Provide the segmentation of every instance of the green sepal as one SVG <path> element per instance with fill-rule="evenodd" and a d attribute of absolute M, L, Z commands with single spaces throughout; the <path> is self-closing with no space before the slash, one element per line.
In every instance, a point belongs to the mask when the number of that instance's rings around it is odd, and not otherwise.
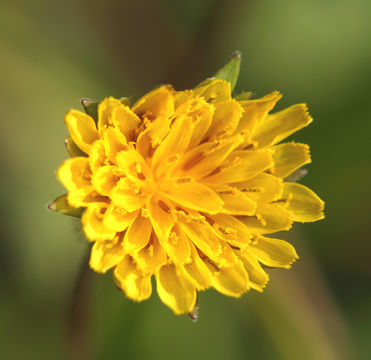
<path fill-rule="evenodd" d="M 65 140 L 65 145 L 68 152 L 71 157 L 81 157 L 79 156 L 87 157 L 87 154 L 85 153 L 76 145 L 71 136 L 68 136 Z"/>
<path fill-rule="evenodd" d="M 93 100 L 87 99 L 88 98 L 84 98 L 80 100 L 80 101 L 87 115 L 91 116 L 97 124 L 98 120 L 98 107 L 99 103 Z"/>
<path fill-rule="evenodd" d="M 47 205 L 48 209 L 52 211 L 66 215 L 80 218 L 84 209 L 85 208 L 75 208 L 68 204 L 67 199 L 67 194 L 63 194 Z"/>
<path fill-rule="evenodd" d="M 239 75 L 241 60 L 241 53 L 238 51 L 236 51 L 229 60 L 214 76 L 216 78 L 228 81 L 231 85 L 231 90 L 232 92 L 235 86 Z"/>

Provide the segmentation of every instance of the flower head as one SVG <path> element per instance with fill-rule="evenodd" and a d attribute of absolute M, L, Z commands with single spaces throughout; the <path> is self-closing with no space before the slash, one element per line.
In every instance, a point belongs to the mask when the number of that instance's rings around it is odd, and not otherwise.
<path fill-rule="evenodd" d="M 92 242 L 90 265 L 95 271 L 103 273 L 112 268 L 117 284 L 129 298 L 138 301 L 146 300 L 152 293 L 151 277 L 155 275 L 157 291 L 161 300 L 177 314 L 191 313 L 195 307 L 198 291 L 213 288 L 225 295 L 238 297 L 250 289 L 262 291 L 268 280 L 268 276 L 261 266 L 289 268 L 298 256 L 289 243 L 266 235 L 291 228 L 293 221 L 310 222 L 323 218 L 323 202 L 307 187 L 284 179 L 310 161 L 308 145 L 292 142 L 278 144 L 283 140 L 312 121 L 304 104 L 295 105 L 279 112 L 269 114 L 281 96 L 277 91 L 256 100 L 232 98 L 230 82 L 219 79 L 209 79 L 192 90 L 176 91 L 170 86 L 162 86 L 148 93 L 130 107 L 123 101 L 110 97 L 99 103 L 97 119 L 77 110 L 70 110 L 64 118 L 70 134 L 67 144 L 74 156 L 63 163 L 58 170 L 58 178 L 68 190 L 67 201 L 70 206 L 84 209 L 81 217 L 82 227 L 87 239 Z"/>

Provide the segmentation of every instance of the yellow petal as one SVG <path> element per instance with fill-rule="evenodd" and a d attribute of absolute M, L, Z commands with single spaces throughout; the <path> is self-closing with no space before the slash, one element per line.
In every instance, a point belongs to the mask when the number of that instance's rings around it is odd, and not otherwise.
<path fill-rule="evenodd" d="M 234 266 L 223 268 L 216 270 L 213 265 L 209 265 L 209 269 L 213 272 L 212 279 L 211 283 L 214 288 L 221 293 L 225 295 L 235 297 L 239 297 L 249 289 L 249 279 L 248 274 L 244 268 L 241 263 L 236 263 Z"/>
<path fill-rule="evenodd" d="M 121 178 L 118 182 L 116 187 L 112 191 L 110 195 L 112 201 L 115 205 L 124 209 L 129 212 L 133 212 L 141 208 L 145 205 L 146 197 L 142 194 L 140 194 L 136 184 L 132 182 L 127 178 Z"/>
<path fill-rule="evenodd" d="M 215 112 L 213 117 L 212 122 L 205 136 L 208 139 L 213 139 L 217 138 L 221 136 L 225 136 L 233 134 L 237 127 L 240 119 L 243 112 L 242 108 L 238 102 L 232 99 L 225 101 L 215 104 Z"/>
<path fill-rule="evenodd" d="M 133 141 L 135 137 L 136 131 L 141 121 L 135 113 L 127 106 L 123 105 L 117 107 L 113 110 L 112 117 L 112 121 L 115 126 L 124 136 L 128 141 Z"/>
<path fill-rule="evenodd" d="M 107 127 L 113 123 L 112 118 L 113 111 L 115 108 L 123 106 L 120 100 L 116 99 L 112 97 L 108 97 L 103 100 L 98 106 L 98 127 L 100 134 Z"/>
<path fill-rule="evenodd" d="M 194 96 L 199 96 L 204 98 L 206 102 L 216 103 L 227 100 L 231 99 L 231 90 L 230 83 L 227 81 L 219 79 L 208 79 L 200 84 L 193 90 Z"/>
<path fill-rule="evenodd" d="M 258 202 L 268 202 L 273 201 L 278 199 L 282 193 L 283 185 L 282 179 L 276 176 L 266 173 L 262 173 L 244 182 L 239 183 L 237 186 L 239 190 L 245 193 L 252 199 Z"/>
<path fill-rule="evenodd" d="M 151 199 L 147 201 L 147 208 L 149 211 L 149 216 L 150 220 L 162 247 L 170 258 L 177 264 L 183 264 L 189 260 L 190 254 L 190 248 L 189 241 L 176 230 L 171 231 L 176 221 L 176 217 L 168 205 L 163 200 Z"/>
<path fill-rule="evenodd" d="M 120 168 L 113 166 L 102 166 L 93 174 L 92 179 L 92 183 L 97 192 L 103 195 L 108 196 L 110 195 L 113 189 L 117 184 L 123 174 Z"/>
<path fill-rule="evenodd" d="M 136 267 L 132 260 L 128 255 L 116 266 L 114 273 L 115 279 L 117 280 L 118 284 L 125 293 L 127 297 L 135 301 L 139 302 L 148 299 L 151 295 L 152 292 L 151 275 L 145 276 L 138 274 Z"/>
<path fill-rule="evenodd" d="M 190 102 L 194 99 L 193 92 L 193 90 L 191 90 L 187 89 L 189 90 L 177 91 L 173 94 L 174 98 L 174 101 L 175 111 L 183 105 Z"/>
<path fill-rule="evenodd" d="M 216 173 L 205 178 L 204 181 L 208 183 L 219 183 L 217 184 L 235 183 L 245 181 L 261 173 L 273 165 L 273 161 L 271 153 L 269 150 L 246 150 L 244 151 L 234 151 L 225 161 L 220 167 L 220 171 L 216 172 Z"/>
<path fill-rule="evenodd" d="M 106 202 L 107 198 L 101 195 L 96 192 L 93 186 L 89 186 L 87 187 L 81 188 L 74 190 L 70 191 L 67 196 L 67 202 L 72 206 L 77 208 L 82 207 L 86 207 L 93 203 L 99 203 Z"/>
<path fill-rule="evenodd" d="M 99 273 L 105 273 L 110 269 L 115 266 L 123 259 L 124 255 L 123 247 L 121 243 L 116 244 L 113 246 L 107 246 L 102 242 L 96 241 L 92 247 L 91 252 L 89 264 L 91 268 L 95 271 Z"/>
<path fill-rule="evenodd" d="M 184 176 L 190 177 L 196 179 L 201 179 L 213 172 L 230 154 L 242 141 L 242 137 L 238 136 L 234 136 L 226 139 L 204 143 L 190 151 L 180 160 L 175 170 L 177 172 L 184 174 Z"/>
<path fill-rule="evenodd" d="M 109 240 L 113 239 L 117 232 L 107 228 L 103 223 L 103 217 L 108 205 L 104 203 L 94 203 L 89 205 L 82 215 L 81 219 L 83 230 L 86 236 L 90 241 L 103 240 Z"/>
<path fill-rule="evenodd" d="M 161 244 L 164 249 L 169 257 L 174 263 L 175 265 L 179 266 L 191 261 L 190 260 L 191 252 L 190 242 L 186 236 L 182 232 L 177 229 L 179 228 L 175 228 L 171 232 L 167 240 L 168 241 L 162 241 Z"/>
<path fill-rule="evenodd" d="M 273 173 L 277 176 L 284 178 L 286 177 L 302 166 L 311 162 L 309 150 L 309 146 L 305 144 L 290 142 L 292 143 L 286 143 L 275 146 L 273 155 L 274 165 Z"/>
<path fill-rule="evenodd" d="M 192 105 L 192 110 L 188 111 L 188 116 L 190 116 L 193 122 L 193 130 L 191 138 L 189 144 L 189 149 L 192 149 L 198 145 L 204 137 L 212 121 L 213 116 L 214 112 L 214 107 L 201 98 L 196 98 L 197 100 L 191 99 L 196 103 Z"/>
<path fill-rule="evenodd" d="M 118 207 L 113 204 L 108 206 L 107 210 L 104 215 L 103 222 L 106 227 L 113 230 L 117 232 L 121 232 L 128 228 L 132 223 L 138 215 L 139 211 L 133 212 L 128 212 L 122 208 Z"/>
<path fill-rule="evenodd" d="M 236 258 L 232 250 L 228 244 L 218 236 L 215 230 L 211 225 L 206 222 L 202 223 L 194 221 L 189 223 L 185 222 L 181 222 L 180 225 L 181 229 L 186 236 L 192 241 L 195 246 L 199 249 L 209 258 L 217 264 L 221 266 L 229 266 L 235 262 Z"/>
<path fill-rule="evenodd" d="M 148 119 L 152 121 L 158 117 L 169 118 L 174 112 L 174 103 L 171 86 L 161 86 L 145 95 L 135 103 L 132 109 L 137 116 Z"/>
<path fill-rule="evenodd" d="M 117 162 L 118 166 L 122 169 L 126 176 L 135 181 L 139 180 L 143 180 L 149 177 L 150 171 L 148 165 L 139 153 L 135 149 L 125 151 L 121 151 L 116 157 Z"/>
<path fill-rule="evenodd" d="M 279 239 L 270 238 L 262 236 L 257 236 L 251 244 L 250 249 L 251 253 L 256 257 L 258 261 L 269 267 L 281 267 L 289 269 L 291 265 L 298 257 L 298 256 L 293 246 L 287 242 Z"/>
<path fill-rule="evenodd" d="M 282 198 L 288 200 L 288 204 L 287 210 L 292 214 L 292 218 L 294 221 L 305 222 L 311 222 L 319 220 L 324 218 L 323 210 L 324 208 L 324 202 L 311 190 L 305 186 L 297 183 L 293 183 L 285 182 L 283 191 Z"/>
<path fill-rule="evenodd" d="M 138 272 L 144 275 L 153 274 L 163 265 L 167 263 L 168 259 L 166 254 L 164 250 L 160 244 L 156 236 L 152 235 L 150 242 L 142 249 L 138 253 L 133 253 L 133 257 L 136 262 L 137 266 Z"/>
<path fill-rule="evenodd" d="M 65 186 L 67 190 L 71 191 L 90 186 L 91 184 L 91 172 L 89 164 L 88 158 L 84 157 L 76 157 L 65 160 L 59 168 L 57 172 L 57 176 L 60 182 Z"/>
<path fill-rule="evenodd" d="M 207 212 L 210 213 L 217 213 L 223 204 L 222 200 L 219 197 L 215 192 L 208 187 L 199 183 L 195 182 L 186 182 L 179 184 L 175 185 L 171 188 L 166 191 L 166 196 L 177 204 L 194 210 Z"/>
<path fill-rule="evenodd" d="M 243 100 L 238 103 L 242 106 L 244 111 L 240 120 L 238 127 L 236 131 L 241 132 L 242 131 L 249 135 L 248 138 L 250 139 L 253 132 L 257 124 L 261 122 L 265 118 L 269 111 L 271 111 L 277 102 L 282 96 L 279 92 L 275 91 L 274 92 L 263 97 L 259 99 L 249 100 Z"/>
<path fill-rule="evenodd" d="M 147 208 L 149 212 L 149 217 L 155 232 L 160 241 L 161 244 L 166 243 L 168 239 L 170 232 L 176 221 L 176 216 L 171 212 L 169 207 L 164 201 L 154 198 L 148 198 L 147 201 Z"/>
<path fill-rule="evenodd" d="M 93 143 L 93 144 L 91 148 L 89 159 L 89 163 L 92 171 L 94 172 L 100 167 L 104 165 L 106 161 L 106 157 L 105 148 L 102 140 L 98 140 Z"/>
<path fill-rule="evenodd" d="M 176 314 L 180 314 L 189 313 L 193 311 L 196 304 L 197 292 L 192 284 L 180 270 L 171 265 L 165 265 L 160 269 L 156 275 L 157 289 L 158 294 L 163 303 L 170 307 Z"/>
<path fill-rule="evenodd" d="M 126 232 L 123 243 L 125 253 L 130 254 L 143 248 L 147 245 L 150 239 L 152 228 L 151 222 L 147 219 L 139 215 L 130 226 Z"/>
<path fill-rule="evenodd" d="M 168 133 L 170 128 L 170 125 L 172 121 L 172 117 L 165 118 L 159 117 L 152 122 L 146 121 L 146 129 L 140 132 L 138 136 L 136 147 L 137 152 L 145 159 L 148 159 L 152 157 L 155 149 L 162 141 Z"/>
<path fill-rule="evenodd" d="M 65 116 L 65 122 L 68 130 L 74 142 L 81 150 L 87 154 L 90 154 L 91 147 L 94 142 L 99 139 L 99 137 L 95 122 L 91 117 L 79 111 L 75 110 L 70 110 Z"/>
<path fill-rule="evenodd" d="M 254 215 L 256 208 L 256 202 L 251 199 L 247 195 L 236 188 L 226 185 L 210 185 L 212 189 L 216 192 L 223 202 L 223 205 L 219 212 L 224 214 L 243 215 Z"/>
<path fill-rule="evenodd" d="M 250 253 L 249 254 L 249 250 L 239 253 L 239 257 L 242 262 L 247 273 L 249 278 L 250 287 L 260 292 L 262 292 L 264 288 L 269 280 L 269 277 L 262 268 L 258 262 L 255 256 Z"/>
<path fill-rule="evenodd" d="M 165 138 L 157 148 L 155 151 L 153 158 L 152 165 L 155 169 L 159 164 L 159 163 L 164 162 L 168 157 L 176 155 L 182 155 L 187 148 L 190 140 L 193 128 L 192 120 L 188 117 L 178 117 L 173 123 L 169 132 Z"/>
<path fill-rule="evenodd" d="M 210 216 L 210 217 L 213 222 L 213 227 L 223 239 L 233 246 L 240 248 L 245 248 L 249 246 L 251 237 L 251 233 L 245 224 L 233 216 L 228 215 L 224 214 L 218 214 Z"/>
<path fill-rule="evenodd" d="M 281 141 L 290 135 L 311 123 L 313 120 L 308 113 L 307 108 L 305 104 L 297 104 L 274 114 L 268 116 L 257 126 L 253 136 L 253 139 L 259 143 L 259 147 L 262 147 L 275 144 Z"/>
<path fill-rule="evenodd" d="M 245 217 L 241 219 L 244 223 L 249 229 L 252 233 L 267 234 L 290 229 L 293 221 L 291 213 L 287 209 L 280 205 L 275 203 L 271 204 L 263 203 L 258 203 L 257 210 L 256 209 L 257 216 L 251 216 Z"/>
<path fill-rule="evenodd" d="M 189 279 L 198 291 L 205 290 L 211 286 L 211 280 L 212 274 L 211 272 L 205 263 L 200 257 L 194 245 L 190 242 L 191 250 L 191 262 L 183 265 L 183 269 L 185 273 Z"/>
<path fill-rule="evenodd" d="M 116 163 L 116 155 L 123 150 L 127 150 L 127 143 L 125 137 L 121 134 L 119 130 L 111 126 L 109 127 L 103 131 L 103 136 L 105 151 L 107 157 L 111 162 Z"/>

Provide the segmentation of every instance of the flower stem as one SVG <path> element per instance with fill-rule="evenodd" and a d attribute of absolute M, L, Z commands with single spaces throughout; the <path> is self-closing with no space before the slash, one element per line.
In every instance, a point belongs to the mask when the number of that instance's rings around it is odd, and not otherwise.
<path fill-rule="evenodd" d="M 89 267 L 89 263 L 90 251 L 88 251 L 83 260 L 72 297 L 71 302 L 68 323 L 68 332 L 69 352 L 71 360 L 87 360 L 92 359 L 91 352 L 88 345 L 89 333 L 89 324 L 88 320 L 90 307 L 89 306 L 89 301 L 92 276 L 93 273 Z"/>

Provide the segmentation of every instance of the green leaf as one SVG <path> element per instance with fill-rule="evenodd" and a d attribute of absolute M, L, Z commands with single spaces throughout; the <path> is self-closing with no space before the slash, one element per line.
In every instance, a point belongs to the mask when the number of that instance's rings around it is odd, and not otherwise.
<path fill-rule="evenodd" d="M 228 62 L 214 75 L 214 77 L 228 81 L 231 85 L 231 90 L 233 91 L 237 81 L 239 73 L 241 61 L 241 53 L 237 51 L 232 55 L 232 56 Z"/>
<path fill-rule="evenodd" d="M 80 101 L 86 113 L 93 118 L 96 123 L 98 122 L 98 107 L 99 103 L 93 100 L 87 99 L 88 98 L 84 98 L 80 100 Z"/>
<path fill-rule="evenodd" d="M 65 145 L 67 150 L 71 157 L 75 157 L 82 156 L 87 157 L 87 153 L 86 155 L 75 143 L 72 139 L 71 136 L 68 136 L 65 140 Z"/>
<path fill-rule="evenodd" d="M 63 194 L 47 205 L 48 209 L 52 211 L 60 213 L 66 215 L 80 218 L 84 209 L 85 208 L 75 208 L 71 206 L 67 203 L 67 194 Z"/>

